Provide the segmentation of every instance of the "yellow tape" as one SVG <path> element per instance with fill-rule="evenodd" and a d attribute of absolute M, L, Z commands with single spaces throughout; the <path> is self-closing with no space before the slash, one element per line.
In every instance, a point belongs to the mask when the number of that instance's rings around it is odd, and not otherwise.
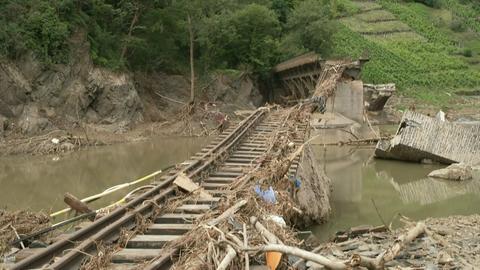
<path fill-rule="evenodd" d="M 87 203 L 99 198 L 103 197 L 107 195 L 130 186 L 140 183 L 149 179 L 163 172 L 160 170 L 153 173 L 133 181 L 128 183 L 125 183 L 114 186 L 107 189 L 101 193 L 94 195 L 88 197 L 81 200 L 83 202 Z M 49 215 L 52 217 L 52 218 L 65 213 L 69 212 L 72 208 L 67 208 L 60 210 Z M 116 204 L 124 200 L 124 198 L 116 203 L 114 204 Z"/>

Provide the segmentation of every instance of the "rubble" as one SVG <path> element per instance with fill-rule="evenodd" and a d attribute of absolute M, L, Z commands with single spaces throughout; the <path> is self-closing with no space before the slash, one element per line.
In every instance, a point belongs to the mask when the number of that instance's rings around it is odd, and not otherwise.
<path fill-rule="evenodd" d="M 395 84 L 391 83 L 389 84 L 380 84 L 376 85 L 370 84 L 363 84 L 364 94 L 365 106 L 368 111 L 382 111 L 386 103 L 396 90 Z"/>
<path fill-rule="evenodd" d="M 429 218 L 422 222 L 426 226 L 425 232 L 408 244 L 404 246 L 400 253 L 391 261 L 385 264 L 385 268 L 392 269 L 475 269 L 474 266 L 480 265 L 480 255 L 477 248 L 480 244 L 478 236 L 480 232 L 480 216 L 475 214 L 470 216 L 455 216 L 443 218 Z M 373 259 L 381 254 L 400 238 L 395 236 L 401 235 L 410 228 L 416 226 L 414 222 L 404 219 L 403 221 L 407 224 L 407 228 L 401 228 L 393 231 L 383 230 L 372 231 L 373 227 L 360 233 L 355 234 L 339 232 L 333 241 L 321 244 L 318 248 L 320 255 L 337 260 L 348 260 L 356 255 Z M 323 269 L 321 268 L 309 268 L 313 269 Z"/>
<path fill-rule="evenodd" d="M 428 176 L 430 177 L 446 179 L 459 181 L 468 180 L 473 178 L 472 169 L 472 167 L 468 165 L 461 163 L 455 163 L 445 168 L 432 171 Z"/>
<path fill-rule="evenodd" d="M 398 129 L 393 139 L 389 140 L 382 140 L 377 143 L 375 152 L 375 156 L 379 158 L 394 159 L 416 162 L 420 162 L 425 159 L 429 159 L 435 162 L 447 164 L 458 163 L 475 164 L 480 162 L 480 125 L 475 125 L 469 126 L 446 122 L 411 111 L 406 111 L 403 116 Z"/>

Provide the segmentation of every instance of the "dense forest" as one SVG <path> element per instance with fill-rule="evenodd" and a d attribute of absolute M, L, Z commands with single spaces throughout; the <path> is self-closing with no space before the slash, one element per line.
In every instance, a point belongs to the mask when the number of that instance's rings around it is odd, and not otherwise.
<path fill-rule="evenodd" d="M 200 74 L 219 69 L 238 69 L 264 75 L 278 62 L 309 51 L 315 51 L 325 58 L 356 57 L 367 57 L 371 59 L 364 71 L 364 80 L 375 83 L 395 82 L 404 93 L 427 99 L 432 98 L 427 94 L 411 90 L 420 88 L 431 89 L 441 87 L 452 89 L 471 89 L 480 86 L 480 42 L 478 36 L 480 29 L 480 2 L 476 0 L 428 0 L 406 1 L 385 0 L 369 1 L 335 0 L 91 0 L 11 0 L 0 2 L 0 58 L 17 59 L 27 52 L 33 52 L 37 58 L 46 65 L 69 62 L 72 56 L 69 49 L 72 35 L 79 30 L 85 32 L 89 40 L 91 56 L 95 64 L 114 70 L 153 71 L 184 73 L 188 71 L 191 47 L 196 68 Z M 394 33 L 387 37 L 381 33 Z"/>
<path fill-rule="evenodd" d="M 181 71 L 188 65 L 190 40 L 192 37 L 195 59 L 203 70 L 218 68 L 247 68 L 254 72 L 263 72 L 280 60 L 308 50 L 317 50 L 322 51 L 326 48 L 332 29 L 331 19 L 339 8 L 333 1 L 259 0 L 154 0 L 123 0 L 119 1 L 97 0 L 90 1 L 76 0 L 17 0 L 1 2 L 0 9 L 3 15 L 0 19 L 0 54 L 10 58 L 19 57 L 28 50 L 33 51 L 44 63 L 51 64 L 69 61 L 69 38 L 74 31 L 86 31 L 91 45 L 91 56 L 96 64 L 113 69 Z"/>

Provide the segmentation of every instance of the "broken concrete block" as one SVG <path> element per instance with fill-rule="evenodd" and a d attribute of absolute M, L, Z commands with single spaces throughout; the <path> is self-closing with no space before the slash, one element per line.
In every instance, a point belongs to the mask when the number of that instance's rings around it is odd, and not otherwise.
<path fill-rule="evenodd" d="M 363 84 L 364 94 L 365 106 L 368 111 L 382 111 L 387 101 L 392 95 L 396 90 L 395 84 L 391 83 L 392 84 L 381 84 L 377 85 L 369 84 Z"/>
<path fill-rule="evenodd" d="M 437 170 L 432 171 L 428 176 L 430 177 L 446 179 L 459 181 L 472 179 L 473 175 L 472 174 L 472 167 L 468 165 L 461 163 L 457 164 L 453 164 L 445 168 Z"/>
<path fill-rule="evenodd" d="M 480 162 L 480 125 L 472 125 L 470 126 L 441 121 L 412 111 L 406 111 L 401 121 L 398 129 L 393 139 L 389 140 L 382 140 L 377 143 L 375 154 L 377 158 L 395 159 L 416 162 L 420 162 L 425 159 L 429 159 L 433 161 L 447 164 L 458 163 L 475 164 Z"/>

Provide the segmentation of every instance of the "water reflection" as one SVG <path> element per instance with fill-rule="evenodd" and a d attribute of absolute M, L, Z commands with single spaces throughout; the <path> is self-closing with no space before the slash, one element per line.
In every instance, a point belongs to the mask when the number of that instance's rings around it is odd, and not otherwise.
<path fill-rule="evenodd" d="M 177 138 L 156 138 L 149 141 L 115 145 L 80 151 L 63 156 L 17 157 L 0 158 L 0 207 L 6 207 L 10 209 L 18 209 L 45 210 L 49 212 L 64 207 L 63 194 L 69 192 L 79 197 L 85 197 L 102 191 L 111 186 L 130 181 L 165 167 L 182 161 L 201 149 L 209 139 L 205 138 L 192 138 L 181 137 Z M 97 202 L 98 206 L 114 201 L 124 194 L 120 193 L 105 199 L 107 201 Z"/>
<path fill-rule="evenodd" d="M 426 177 L 430 171 L 443 167 L 438 165 L 426 165 L 394 161 L 373 159 L 373 147 L 327 147 L 317 146 L 315 150 L 320 163 L 324 168 L 328 176 L 332 179 L 333 189 L 331 200 L 333 213 L 330 222 L 312 228 L 322 239 L 326 239 L 336 231 L 363 224 L 382 224 L 372 201 L 376 204 L 382 218 L 388 222 L 398 213 L 417 219 L 421 219 L 431 216 L 443 216 L 455 214 L 463 214 L 480 213 L 480 177 L 476 176 L 475 180 L 460 182 L 455 182 L 431 179 Z"/>

